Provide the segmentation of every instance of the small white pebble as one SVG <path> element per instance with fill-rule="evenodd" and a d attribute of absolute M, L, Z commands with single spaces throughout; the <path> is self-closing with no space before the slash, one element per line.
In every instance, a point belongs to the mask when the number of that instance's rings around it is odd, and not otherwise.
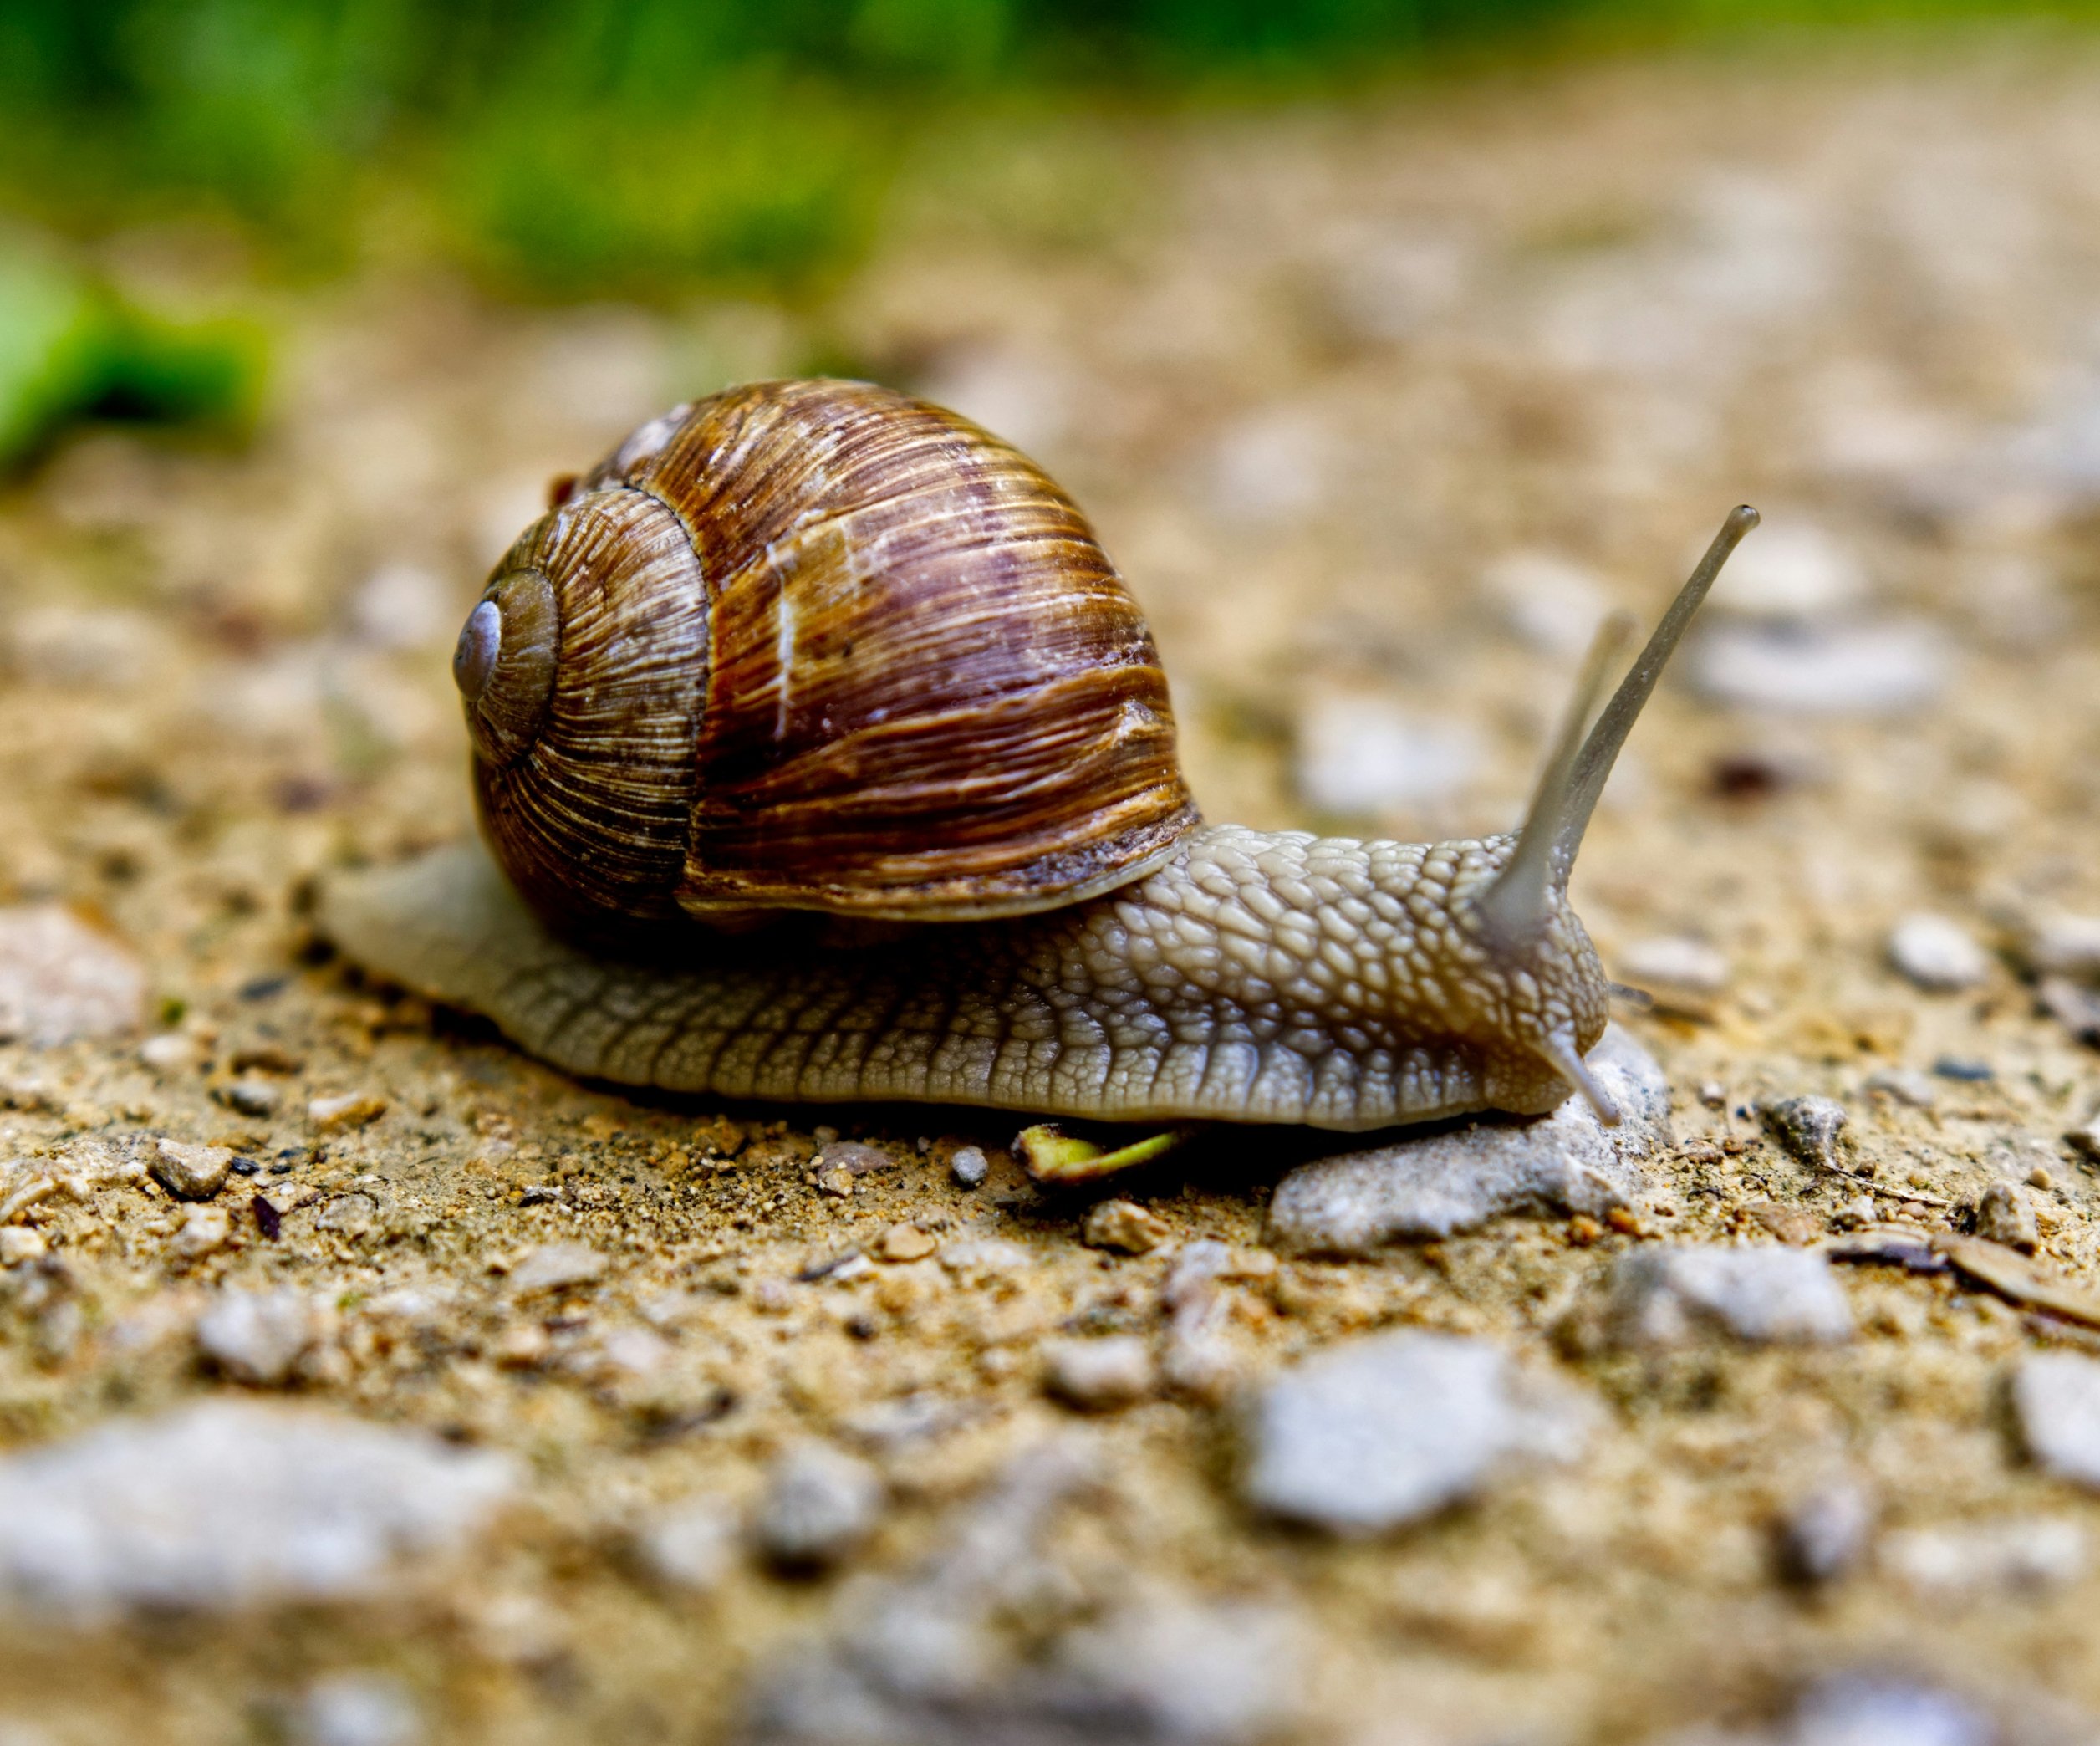
<path fill-rule="evenodd" d="M 1989 978 L 1990 955 L 1963 927 L 1948 917 L 1919 913 L 1903 919 L 1891 932 L 1886 947 L 1889 961 L 1899 972 L 1919 988 L 1935 992 L 1953 992 L 1976 986 Z"/>
<path fill-rule="evenodd" d="M 175 1254 L 184 1259 L 198 1259 L 225 1248 L 231 1238 L 231 1218 L 227 1208 L 217 1206 L 192 1206 L 188 1209 L 184 1222 L 173 1238 L 171 1247 Z"/>
<path fill-rule="evenodd" d="M 1069 1405 L 1085 1410 L 1107 1410 L 1128 1406 L 1149 1396 L 1156 1389 L 1156 1371 L 1148 1344 L 1142 1337 L 1133 1335 L 1093 1339 L 1078 1338 L 1053 1340 L 1044 1345 L 1045 1383 L 1050 1392 Z"/>
<path fill-rule="evenodd" d="M 166 1032 L 150 1038 L 140 1044 L 138 1053 L 141 1063 L 157 1072 L 178 1072 L 195 1065 L 200 1054 L 195 1039 L 182 1032 Z"/>
<path fill-rule="evenodd" d="M 655 1509 L 636 1528 L 633 1536 L 634 1555 L 648 1574 L 665 1586 L 692 1594 L 706 1594 L 719 1587 L 733 1568 L 737 1530 L 732 1513 L 722 1502 L 710 1496 L 680 1498 Z"/>
<path fill-rule="evenodd" d="M 2022 943 L 2023 954 L 2036 974 L 2063 976 L 2082 981 L 2100 980 L 2100 916 L 2057 915 L 2031 922 Z"/>
<path fill-rule="evenodd" d="M 1688 936 L 1659 936 L 1633 942 L 1617 955 L 1617 967 L 1622 978 L 1638 986 L 1658 985 L 1665 989 L 1706 996 L 1717 995 L 1726 988 L 1730 971 L 1725 957 L 1710 943 Z"/>
<path fill-rule="evenodd" d="M 0 1266 L 15 1266 L 41 1258 L 48 1251 L 48 1242 L 41 1233 L 27 1226 L 12 1225 L 0 1228 Z"/>
<path fill-rule="evenodd" d="M 1864 1088 L 1869 1092 L 1879 1092 L 1909 1107 L 1929 1109 L 1937 1102 L 1938 1090 L 1931 1077 L 1914 1069 L 1879 1069 L 1867 1078 Z"/>
<path fill-rule="evenodd" d="M 365 1126 L 385 1113 L 388 1101 L 383 1097 L 368 1092 L 354 1091 L 313 1099 L 308 1105 L 308 1117 L 321 1131 L 336 1131 Z"/>
<path fill-rule="evenodd" d="M 792 1448 L 775 1460 L 753 1525 L 753 1537 L 761 1551 L 772 1562 L 789 1569 L 820 1569 L 839 1563 L 856 1551 L 875 1526 L 884 1501 L 885 1489 L 880 1476 L 869 1463 L 826 1444 L 806 1443 Z"/>
<path fill-rule="evenodd" d="M 155 1179 L 176 1197 L 191 1200 L 208 1200 L 222 1189 L 232 1163 L 232 1152 L 223 1147 L 191 1145 L 166 1138 L 158 1138 L 147 1156 L 147 1167 Z"/>
<path fill-rule="evenodd" d="M 968 1188 L 977 1187 L 986 1180 L 989 1169 L 989 1160 L 981 1147 L 966 1146 L 957 1149 L 951 1161 L 951 1172 L 954 1179 L 960 1186 Z"/>

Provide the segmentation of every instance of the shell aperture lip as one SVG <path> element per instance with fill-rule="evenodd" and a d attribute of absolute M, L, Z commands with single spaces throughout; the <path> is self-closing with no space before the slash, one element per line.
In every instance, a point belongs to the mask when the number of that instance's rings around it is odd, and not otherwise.
<path fill-rule="evenodd" d="M 464 700 L 471 737 L 481 758 L 505 765 L 526 754 L 539 734 L 554 685 L 561 618 L 553 585 L 539 569 L 527 568 L 503 571 L 492 579 L 464 625 L 454 656 L 455 675 Z"/>
<path fill-rule="evenodd" d="M 479 701 L 494 672 L 502 642 L 502 615 L 495 600 L 484 599 L 476 605 L 461 629 L 452 657 L 452 671 L 457 688 L 469 705 Z"/>

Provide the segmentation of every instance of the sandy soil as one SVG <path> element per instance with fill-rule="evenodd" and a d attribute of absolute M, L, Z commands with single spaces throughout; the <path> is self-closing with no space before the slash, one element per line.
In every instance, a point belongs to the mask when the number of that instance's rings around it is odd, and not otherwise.
<path fill-rule="evenodd" d="M 1566 1335 L 1619 1253 L 1655 1239 L 1821 1238 L 1848 1202 L 1945 1230 L 1996 1180 L 2021 1184 L 2041 1218 L 2041 1264 L 2073 1279 L 2100 1269 L 2100 1192 L 2065 1134 L 2092 1114 L 2097 1064 L 2001 954 L 1972 988 L 1927 993 L 1888 967 L 1888 929 L 1929 910 L 1998 948 L 2048 915 L 2100 911 L 2092 814 L 2100 697 L 2093 511 L 2100 498 L 2100 67 L 2087 55 L 1990 47 L 1937 61 L 1609 68 L 1307 113 L 949 144 L 913 181 L 873 262 L 817 310 L 524 311 L 395 278 L 287 301 L 277 410 L 251 450 L 231 456 L 110 432 L 82 434 L 0 501 L 0 898 L 70 903 L 125 940 L 147 969 L 158 1048 L 132 1037 L 0 1050 L 0 1171 L 79 1182 L 22 1214 L 49 1248 L 0 1294 L 0 1443 L 23 1448 L 238 1384 L 200 1355 L 196 1319 L 228 1286 L 293 1285 L 326 1310 L 284 1393 L 517 1456 L 530 1479 L 497 1529 L 349 1604 L 279 1605 L 73 1631 L 27 1614 L 0 1629 L 0 1739 L 298 1738 L 300 1692 L 345 1669 L 399 1681 L 433 1741 L 708 1740 L 726 1732 L 756 1665 L 828 1621 L 843 1586 L 911 1565 L 1017 1448 L 1058 1433 L 1098 1444 L 1105 1476 L 1056 1530 L 1078 1614 L 1136 1583 L 1205 1600 L 1256 1597 L 1295 1622 L 1309 1696 L 1282 1735 L 1364 1743 L 1616 1742 L 1771 1714 L 1822 1670 L 1895 1667 L 1970 1692 L 2013 1738 L 2070 1738 L 2100 1705 L 2099 1572 L 1920 1587 L 1885 1560 L 1812 1597 L 1774 1574 L 1771 1521 L 1834 1471 L 1872 1489 L 1885 1534 L 2036 1515 L 2100 1529 L 2100 1506 L 2025 1462 L 2003 1419 L 2004 1376 L 2024 1350 L 2082 1337 L 1947 1275 L 1843 1269 L 1860 1335 L 1848 1345 L 1611 1354 Z M 1420 836 L 1503 828 L 1517 811 L 1597 601 L 1654 611 L 1731 503 L 1822 543 L 1766 572 L 1815 651 L 1857 632 L 1853 665 L 1758 710 L 1730 706 L 1730 649 L 1658 699 L 1614 784 L 1575 884 L 1608 964 L 1681 936 L 1717 951 L 1725 977 L 1627 1018 L 1675 1086 L 1677 1146 L 1623 1228 L 1532 1218 L 1358 1260 L 1254 1263 L 1227 1289 L 1236 1364 L 1252 1380 L 1351 1333 L 1399 1323 L 1489 1335 L 1603 1401 L 1590 1453 L 1394 1535 L 1343 1545 L 1265 1526 L 1236 1501 L 1229 1389 L 1081 1417 L 1044 1394 L 1042 1343 L 1064 1330 L 1156 1330 L 1172 1246 L 1128 1256 L 1082 1243 L 1087 1201 L 1035 1190 L 1006 1154 L 1016 1123 L 965 1110 L 696 1108 L 577 1085 L 329 958 L 308 921 L 316 878 L 470 829 L 447 650 L 465 605 L 546 487 L 673 399 L 817 360 L 946 398 L 1029 448 L 1084 503 L 1150 615 L 1173 681 L 1192 784 L 1213 818 Z M 873 1539 L 834 1576 L 788 1580 L 741 1555 L 701 1595 L 639 1575 L 629 1543 L 655 1504 L 706 1492 L 742 1508 L 782 1447 L 812 1435 L 860 1451 L 889 1488 Z M 1123 1187 L 1171 1231 L 1259 1250 L 1267 1200 L 1303 1136 L 1214 1134 Z M 259 1168 L 225 1191 L 231 1241 L 186 1258 L 179 1207 L 122 1168 L 157 1136 L 229 1146 Z M 1389 800 L 1320 808 L 1298 757 L 1323 707 L 1411 725 Z M 1872 1188 L 1787 1157 L 1749 1111 L 1773 1093 L 1839 1097 Z M 879 1258 L 897 1225 L 1021 1245 L 1018 1272 Z M 533 1247 L 561 1241 L 608 1258 L 599 1279 L 528 1299 L 506 1277 Z M 892 1160 L 831 1193 L 811 1160 L 842 1135 Z M 122 246 L 124 270 L 176 281 L 216 271 L 162 240 Z M 323 1129 L 311 1100 L 356 1092 L 385 1101 L 375 1120 Z M 1868 1086 L 1901 1068 L 1927 1074 L 1929 1109 Z M 949 1160 L 971 1143 L 993 1155 L 984 1186 L 957 1187 Z M 874 1264 L 803 1279 L 858 1245 Z"/>

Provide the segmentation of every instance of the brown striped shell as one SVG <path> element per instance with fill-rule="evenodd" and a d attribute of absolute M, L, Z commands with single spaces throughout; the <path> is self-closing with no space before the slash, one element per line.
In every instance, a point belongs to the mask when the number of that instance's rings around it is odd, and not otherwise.
<path fill-rule="evenodd" d="M 514 544 L 468 617 L 453 659 L 475 750 L 476 787 L 486 835 L 518 890 L 550 922 L 601 936 L 675 916 L 792 908 L 900 919 L 965 919 L 1043 910 L 1134 881 L 1162 862 L 1198 817 L 1179 770 L 1165 681 L 1144 621 L 1075 504 L 1026 457 L 954 413 L 866 383 L 812 380 L 752 384 L 680 407 L 641 427 Z"/>

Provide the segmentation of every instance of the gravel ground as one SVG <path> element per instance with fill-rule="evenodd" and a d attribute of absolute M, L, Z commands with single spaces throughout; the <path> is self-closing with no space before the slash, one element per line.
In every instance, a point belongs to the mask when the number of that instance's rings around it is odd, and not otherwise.
<path fill-rule="evenodd" d="M 0 1741 L 461 1741 L 1642 1743 L 2075 1742 L 2099 1738 L 2100 1321 L 2100 875 L 2090 820 L 2100 722 L 2100 63 L 2087 52 L 1981 43 L 1937 60 L 1698 63 L 1557 73 L 1330 111 L 953 142 L 913 181 L 873 262 L 815 310 L 522 311 L 395 276 L 289 304 L 277 412 L 243 454 L 87 433 L 0 502 Z M 1575 884 L 1608 965 L 1657 998 L 1620 1018 L 1671 1086 L 1669 1120 L 1618 1151 L 1593 1128 L 1485 1131 L 1278 1186 L 1335 1144 L 1293 1132 L 1216 1131 L 1086 1197 L 1043 1193 L 1014 1164 L 1012 1121 L 960 1110 L 712 1108 L 580 1086 L 334 959 L 309 922 L 316 880 L 470 828 L 446 650 L 482 573 L 563 472 L 675 398 L 820 359 L 943 398 L 1032 450 L 1086 505 L 1154 621 L 1205 810 L 1261 826 L 1440 835 L 1506 825 L 1601 607 L 1654 611 L 1733 502 L 1766 514 L 1620 768 Z M 117 264 L 180 288 L 227 265 L 153 237 L 125 242 Z"/>

